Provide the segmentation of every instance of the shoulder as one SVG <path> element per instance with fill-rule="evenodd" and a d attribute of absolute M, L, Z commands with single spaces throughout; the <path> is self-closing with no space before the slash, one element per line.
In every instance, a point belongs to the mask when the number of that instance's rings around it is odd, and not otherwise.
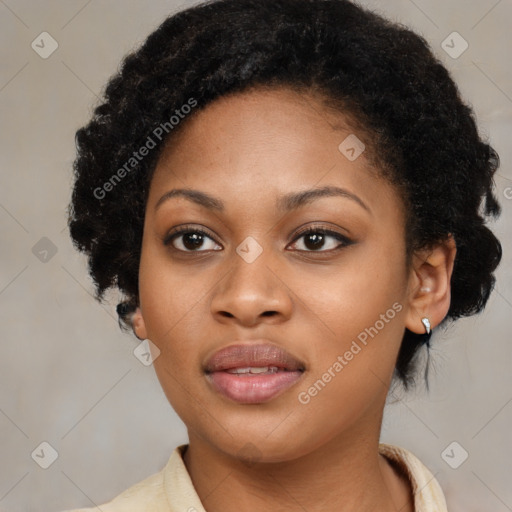
<path fill-rule="evenodd" d="M 106 503 L 87 508 L 67 510 L 62 512 L 100 512 L 169 512 L 169 506 L 168 495 L 166 489 L 166 474 L 172 470 L 178 459 L 181 460 L 180 454 L 181 446 L 174 450 L 167 464 L 161 471 L 150 476 L 130 487 L 110 501 Z"/>
<path fill-rule="evenodd" d="M 410 482 L 414 496 L 414 502 L 415 510 L 419 512 L 447 512 L 447 506 L 443 492 L 439 484 L 428 468 L 411 452 L 403 448 L 397 446 L 381 443 L 379 446 L 379 452 L 394 464 Z"/>
<path fill-rule="evenodd" d="M 63 512 L 97 512 L 100 510 L 103 512 L 126 512 L 136 510 L 141 512 L 148 511 L 158 512 L 163 511 L 167 512 L 169 508 L 162 508 L 162 499 L 165 506 L 167 502 L 163 489 L 163 470 L 149 477 L 127 489 L 112 500 L 104 504 L 99 505 L 95 507 L 69 510 Z"/>

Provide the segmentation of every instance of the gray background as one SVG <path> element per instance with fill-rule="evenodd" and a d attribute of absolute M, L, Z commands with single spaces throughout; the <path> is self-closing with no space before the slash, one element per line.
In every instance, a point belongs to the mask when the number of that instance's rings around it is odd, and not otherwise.
<path fill-rule="evenodd" d="M 0 511 L 54 511 L 103 503 L 134 483 L 161 469 L 175 446 L 186 441 L 186 430 L 167 402 L 151 367 L 144 366 L 133 354 L 138 340 L 119 330 L 114 309 L 118 295 L 110 294 L 111 303 L 96 304 L 83 257 L 73 250 L 66 228 L 66 207 L 69 202 L 75 131 L 87 120 L 108 77 L 116 70 L 122 56 L 147 36 L 169 14 L 193 2 L 72 0 L 56 1 L 0 0 L 0 105 L 1 113 L 0 172 L 0 308 L 1 322 L 0 397 Z M 482 130 L 501 155 L 502 165 L 495 183 L 504 211 L 494 229 L 503 242 L 504 256 L 496 288 L 483 315 L 460 321 L 438 336 L 432 354 L 431 394 L 421 389 L 411 395 L 391 394 L 385 417 L 382 440 L 411 449 L 435 474 L 445 490 L 450 512 L 512 511 L 511 466 L 512 455 L 511 424 L 512 417 L 511 354 L 510 334 L 512 307 L 511 237 L 512 183 L 510 134 L 512 129 L 511 0 L 454 1 L 396 0 L 381 2 L 367 0 L 362 2 L 422 33 L 454 75 L 465 98 L 474 106 Z M 48 59 L 42 59 L 30 46 L 42 31 L 48 31 L 60 46 Z M 470 454 L 468 460 L 453 470 L 440 454 L 454 440 Z M 440 45 L 455 30 L 470 44 L 468 50 L 454 60 Z M 42 469 L 30 455 L 45 440 L 58 452 L 58 457 L 48 469 Z M 462 448 L 455 447 L 451 462 L 460 460 Z"/>

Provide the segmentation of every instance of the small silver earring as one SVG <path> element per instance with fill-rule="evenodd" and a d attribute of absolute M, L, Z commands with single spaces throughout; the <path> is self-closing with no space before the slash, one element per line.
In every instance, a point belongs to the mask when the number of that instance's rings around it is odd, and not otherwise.
<path fill-rule="evenodd" d="M 429 319 L 426 317 L 425 317 L 421 319 L 421 320 L 425 328 L 426 334 L 430 334 L 431 330 L 431 325 Z"/>

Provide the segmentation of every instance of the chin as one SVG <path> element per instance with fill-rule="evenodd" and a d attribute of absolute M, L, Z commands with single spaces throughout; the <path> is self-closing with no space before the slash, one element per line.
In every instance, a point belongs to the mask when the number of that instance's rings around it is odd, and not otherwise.
<path fill-rule="evenodd" d="M 306 455 L 311 452 L 313 445 L 305 439 L 302 442 L 296 438 L 290 443 L 290 436 L 277 436 L 273 439 L 265 438 L 256 438 L 254 435 L 250 434 L 245 436 L 239 435 L 234 438 L 228 437 L 222 440 L 216 439 L 211 443 L 216 449 L 222 452 L 227 456 L 249 465 L 255 465 L 265 463 L 278 463 L 292 461 Z"/>

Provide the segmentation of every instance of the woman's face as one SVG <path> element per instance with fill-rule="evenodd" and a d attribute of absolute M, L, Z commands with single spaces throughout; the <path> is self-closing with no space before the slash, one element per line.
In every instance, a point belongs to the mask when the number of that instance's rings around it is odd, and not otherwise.
<path fill-rule="evenodd" d="M 339 436 L 364 436 L 379 430 L 382 410 L 409 311 L 403 207 L 395 188 L 370 171 L 367 156 L 353 135 L 370 147 L 372 141 L 340 124 L 340 114 L 327 111 L 317 99 L 285 90 L 257 91 L 221 98 L 193 116 L 162 153 L 152 180 L 146 210 L 139 281 L 141 309 L 136 313 L 136 334 L 151 341 L 161 350 L 153 365 L 167 397 L 188 428 L 190 436 L 211 444 L 225 453 L 242 458 L 252 449 L 262 461 L 287 461 L 307 453 Z M 195 191 L 187 196 L 178 190 Z M 184 227 L 186 234 L 173 233 Z"/>

